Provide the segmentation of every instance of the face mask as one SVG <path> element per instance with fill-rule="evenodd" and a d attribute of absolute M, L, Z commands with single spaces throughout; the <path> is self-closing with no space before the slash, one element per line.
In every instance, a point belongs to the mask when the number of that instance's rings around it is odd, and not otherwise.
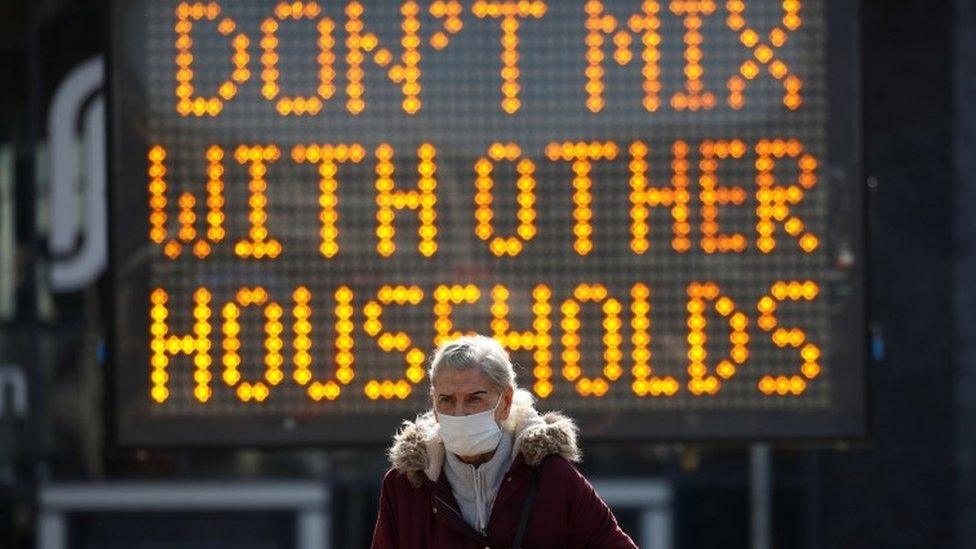
<path fill-rule="evenodd" d="M 439 433 L 447 449 L 457 455 L 462 456 L 474 456 L 490 452 L 496 448 L 501 438 L 502 434 L 498 424 L 494 419 L 494 415 L 502 399 L 500 396 L 494 408 L 480 413 L 463 416 L 454 416 L 438 413 Z"/>

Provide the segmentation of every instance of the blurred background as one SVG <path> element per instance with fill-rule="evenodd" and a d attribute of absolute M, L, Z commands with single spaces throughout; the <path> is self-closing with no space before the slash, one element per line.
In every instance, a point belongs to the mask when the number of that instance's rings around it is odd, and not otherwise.
<path fill-rule="evenodd" d="M 866 357 L 868 437 L 849 440 L 640 441 L 629 444 L 587 444 L 582 469 L 613 507 L 624 528 L 644 545 L 680 548 L 976 548 L 976 352 L 976 25 L 976 1 L 864 0 L 859 3 L 860 74 L 863 187 L 867 236 Z M 0 1 L 0 65 L 5 73 L 0 91 L 0 547 L 137 548 L 190 547 L 222 548 L 368 547 L 382 475 L 387 465 L 382 446 L 322 447 L 121 447 L 113 442 L 106 295 L 115 291 L 101 261 L 77 257 L 85 243 L 76 226 L 59 236 L 58 202 L 84 200 L 76 184 L 53 181 L 51 112 L 68 77 L 108 51 L 110 4 L 75 0 Z M 76 103 L 74 127 L 81 128 L 103 88 L 96 77 L 91 92 Z M 76 131 L 75 140 L 98 139 L 100 134 Z"/>

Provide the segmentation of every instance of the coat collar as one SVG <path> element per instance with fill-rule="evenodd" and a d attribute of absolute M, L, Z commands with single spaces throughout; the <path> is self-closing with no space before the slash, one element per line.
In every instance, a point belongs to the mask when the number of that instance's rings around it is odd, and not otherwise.
<path fill-rule="evenodd" d="M 516 389 L 509 416 L 502 426 L 503 431 L 513 436 L 512 461 L 521 456 L 526 465 L 534 467 L 550 454 L 557 454 L 570 461 L 579 461 L 581 456 L 577 441 L 578 430 L 572 419 L 558 412 L 550 412 L 542 414 L 535 410 L 531 393 L 522 389 Z M 388 456 L 393 467 L 407 476 L 413 486 L 421 486 L 424 476 L 436 483 L 443 467 L 445 456 L 444 444 L 439 435 L 433 411 L 428 411 L 412 421 L 404 421 L 388 451 Z"/>

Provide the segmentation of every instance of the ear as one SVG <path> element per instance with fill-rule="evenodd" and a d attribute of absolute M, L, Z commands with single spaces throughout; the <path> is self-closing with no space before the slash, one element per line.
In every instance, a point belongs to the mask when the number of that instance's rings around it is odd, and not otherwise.
<path fill-rule="evenodd" d="M 496 420 L 500 423 L 507 420 L 511 410 L 511 406 L 513 401 L 514 391 L 512 387 L 508 387 L 502 392 L 501 398 L 502 402 L 496 414 Z"/>

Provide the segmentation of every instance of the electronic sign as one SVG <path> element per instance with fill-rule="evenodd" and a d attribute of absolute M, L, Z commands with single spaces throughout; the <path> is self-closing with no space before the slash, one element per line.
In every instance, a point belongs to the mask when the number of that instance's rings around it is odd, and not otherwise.
<path fill-rule="evenodd" d="M 109 72 L 112 393 L 118 442 L 128 445 L 352 444 L 384 441 L 399 422 L 429 407 L 427 368 L 434 346 L 472 331 L 498 338 L 517 362 L 519 383 L 534 394 L 541 409 L 561 409 L 580 420 L 584 437 L 601 440 L 812 438 L 864 436 L 865 424 L 862 189 L 859 178 L 856 10 L 849 2 L 820 0 L 437 0 L 304 2 L 135 0 L 113 2 Z"/>

